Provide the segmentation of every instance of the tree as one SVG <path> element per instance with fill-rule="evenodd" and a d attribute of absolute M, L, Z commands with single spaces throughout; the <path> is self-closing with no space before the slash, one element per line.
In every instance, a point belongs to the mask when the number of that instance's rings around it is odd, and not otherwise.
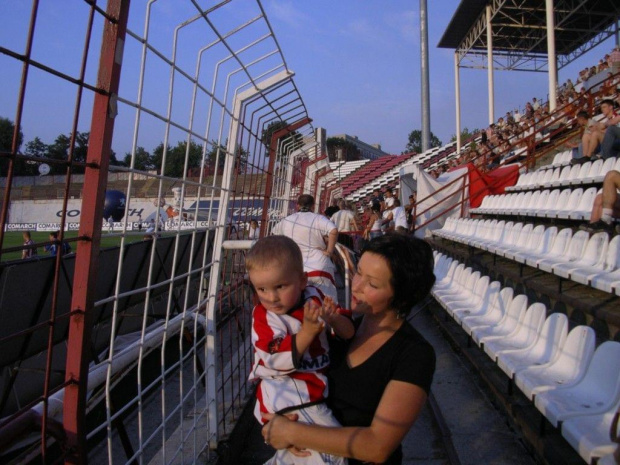
<path fill-rule="evenodd" d="M 422 132 L 419 130 L 413 130 L 408 137 L 408 143 L 405 149 L 405 153 L 412 153 L 410 152 L 421 153 L 422 151 Z M 440 139 L 431 132 L 430 135 L 430 148 L 438 147 L 443 145 Z"/>
<path fill-rule="evenodd" d="M 150 153 L 143 146 L 138 146 L 135 151 L 134 160 L 134 169 L 144 171 L 154 170 L 155 166 L 153 162 L 153 158 Z M 131 153 L 127 152 L 124 158 L 124 163 L 127 167 L 131 166 Z"/>
<path fill-rule="evenodd" d="M 31 157 L 42 158 L 47 158 L 48 146 L 44 143 L 43 143 L 39 137 L 36 137 L 25 145 L 25 154 Z M 39 166 L 41 162 L 21 160 L 18 162 L 19 170 L 18 175 L 28 176 L 37 175 Z"/>
<path fill-rule="evenodd" d="M 179 141 L 175 147 L 168 146 L 166 152 L 165 170 L 162 173 L 162 168 L 164 149 L 163 143 L 161 143 L 154 149 L 152 158 L 155 169 L 159 172 L 166 176 L 183 178 L 186 154 L 188 159 L 187 168 L 190 169 L 199 167 L 202 157 L 202 146 L 192 141 L 191 141 L 188 151 L 187 141 Z"/>
<path fill-rule="evenodd" d="M 10 153 L 12 149 L 13 139 L 15 128 L 15 124 L 10 120 L 8 118 L 0 117 L 0 151 Z M 3 157 L 0 160 L 0 175 L 6 176 L 8 169 L 8 159 Z M 18 152 L 23 140 L 23 134 L 20 127 L 17 136 L 17 144 L 16 149 Z M 18 174 L 16 170 L 14 174 Z"/>
<path fill-rule="evenodd" d="M 481 131 L 478 129 L 470 130 L 466 127 L 461 130 L 461 143 L 464 144 L 468 143 L 470 139 L 471 139 L 479 133 Z M 450 140 L 450 142 L 455 142 L 456 140 L 456 134 L 453 134 Z"/>
<path fill-rule="evenodd" d="M 266 157 L 270 156 L 269 150 L 273 133 L 279 130 L 287 127 L 289 123 L 285 121 L 273 121 L 264 129 L 261 137 L 261 141 L 266 148 Z M 288 150 L 289 143 L 292 145 L 291 151 L 297 149 L 303 145 L 302 135 L 296 131 L 292 131 L 279 140 L 280 145 L 286 145 Z"/>
<path fill-rule="evenodd" d="M 354 161 L 360 159 L 360 151 L 358 147 L 353 143 L 342 138 L 335 137 L 331 137 L 326 139 L 326 145 L 328 156 L 330 161 L 338 161 L 338 150 L 341 149 L 343 150 L 343 159 L 346 161 Z"/>
<path fill-rule="evenodd" d="M 226 146 L 219 144 L 213 139 L 210 144 L 212 148 L 207 154 L 206 158 L 208 165 L 214 173 L 216 169 L 221 173 L 223 172 L 226 156 Z M 235 158 L 235 172 L 241 172 L 246 170 L 249 153 L 241 147 L 237 147 L 237 155 Z M 225 145 L 229 142 L 226 140 Z M 219 158 L 218 155 L 218 148 L 219 150 Z"/>

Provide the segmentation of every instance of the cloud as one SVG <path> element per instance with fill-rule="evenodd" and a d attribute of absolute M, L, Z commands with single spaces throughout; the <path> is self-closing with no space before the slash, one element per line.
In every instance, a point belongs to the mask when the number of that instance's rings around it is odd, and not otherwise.
<path fill-rule="evenodd" d="M 273 0 L 269 2 L 268 12 L 270 20 L 273 19 L 274 21 L 283 23 L 294 28 L 307 28 L 312 21 L 312 18 L 301 9 L 294 6 L 301 4 L 286 0 Z"/>
<path fill-rule="evenodd" d="M 408 42 L 415 43 L 419 43 L 419 15 L 417 11 L 413 10 L 399 11 L 398 14 L 394 13 L 387 13 L 384 20 L 387 27 L 389 27 L 398 34 L 400 35 L 400 38 Z"/>

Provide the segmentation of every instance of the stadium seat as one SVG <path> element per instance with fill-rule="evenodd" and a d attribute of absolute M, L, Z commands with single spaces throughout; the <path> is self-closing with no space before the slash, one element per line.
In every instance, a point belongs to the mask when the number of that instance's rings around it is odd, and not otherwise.
<path fill-rule="evenodd" d="M 572 190 L 566 204 L 556 210 L 556 218 L 565 219 L 569 219 L 571 214 L 573 210 L 579 203 L 583 194 L 583 188 L 577 188 Z"/>
<path fill-rule="evenodd" d="M 487 249 L 489 252 L 501 255 L 502 251 L 511 247 L 514 247 L 523 228 L 523 223 L 514 223 L 505 236 L 506 237 L 502 237 L 502 241 L 500 241 L 490 244 L 488 244 Z"/>
<path fill-rule="evenodd" d="M 472 287 L 468 287 L 472 280 L 468 281 L 468 286 L 463 289 L 458 294 L 454 294 L 441 299 L 440 303 L 451 315 L 452 313 L 451 309 L 457 306 L 461 306 L 474 307 L 480 304 L 485 293 L 489 285 L 490 279 L 488 276 L 482 276 L 474 282 Z"/>
<path fill-rule="evenodd" d="M 533 365 L 540 365 L 545 364 L 555 359 L 567 336 L 568 330 L 568 320 L 565 314 L 558 313 L 553 313 L 546 319 L 535 343 L 531 346 L 521 349 L 508 350 L 502 351 L 497 354 L 497 362 L 499 367 L 512 379 L 517 371 Z"/>
<path fill-rule="evenodd" d="M 558 179 L 554 180 L 552 180 L 551 185 L 551 187 L 558 187 L 563 185 L 568 180 L 571 170 L 572 166 L 564 166 L 563 168 L 562 166 Z"/>
<path fill-rule="evenodd" d="M 486 338 L 484 342 L 484 350 L 491 359 L 496 362 L 498 353 L 502 351 L 528 348 L 535 343 L 545 321 L 546 313 L 546 308 L 544 304 L 540 303 L 534 303 L 527 309 L 524 317 L 519 323 L 513 332 L 505 336 L 494 336 Z"/>
<path fill-rule="evenodd" d="M 595 334 L 593 329 L 584 325 L 580 325 L 571 330 L 564 343 L 560 348 L 557 357 L 544 364 L 537 364 L 518 371 L 515 376 L 515 383 L 527 397 L 532 400 L 537 394 L 563 386 L 572 386 L 581 380 L 585 373 L 595 348 Z"/>
<path fill-rule="evenodd" d="M 551 248 L 548 252 L 540 256 L 530 256 L 526 257 L 526 263 L 528 266 L 537 267 L 539 263 L 545 260 L 559 260 L 563 258 L 566 250 L 568 247 L 572 238 L 573 230 L 569 228 L 565 228 L 560 231 L 556 235 Z"/>
<path fill-rule="evenodd" d="M 481 303 L 475 307 L 461 307 L 453 306 L 451 315 L 457 323 L 461 324 L 463 316 L 474 315 L 479 316 L 484 315 L 493 310 L 498 303 L 501 287 L 499 282 L 495 281 L 488 286 L 487 291 L 482 299 Z"/>
<path fill-rule="evenodd" d="M 502 319 L 496 325 L 479 326 L 470 328 L 472 338 L 479 346 L 483 346 L 487 338 L 495 336 L 506 336 L 514 331 L 517 326 L 524 316 L 527 309 L 527 297 L 523 293 L 513 298 Z"/>
<path fill-rule="evenodd" d="M 560 387 L 556 389 L 538 394 L 535 399 L 535 405 L 542 414 L 549 420 L 552 425 L 557 427 L 559 423 L 575 416 L 601 414 L 612 408 L 616 401 L 620 396 L 620 342 L 606 341 L 597 348 L 582 380 L 570 387 Z"/>
<path fill-rule="evenodd" d="M 581 197 L 578 205 L 569 214 L 569 218 L 575 220 L 589 220 L 590 218 L 591 212 L 597 192 L 597 187 L 592 187 L 587 189 L 586 189 Z"/>
<path fill-rule="evenodd" d="M 517 256 L 522 253 L 526 253 L 537 249 L 543 237 L 545 230 L 545 228 L 542 224 L 530 229 L 524 238 L 524 231 L 527 229 L 524 227 L 515 248 L 505 251 L 504 256 L 506 258 L 517 261 Z"/>
<path fill-rule="evenodd" d="M 530 249 L 521 251 L 515 251 L 512 258 L 519 263 L 526 263 L 528 259 L 536 258 L 544 255 L 551 251 L 555 239 L 558 233 L 557 227 L 553 226 L 545 229 L 543 225 L 543 232 Z M 541 226 L 540 224 L 537 228 Z"/>
<path fill-rule="evenodd" d="M 603 414 L 573 417 L 563 422 L 561 429 L 562 435 L 567 441 L 579 454 L 588 464 L 592 464 L 595 458 L 613 454 L 619 444 L 612 441 L 610 437 L 610 431 L 613 420 L 616 413 L 620 407 L 620 399 L 616 399 L 616 405 Z M 619 427 L 620 422 L 616 426 L 615 435 L 620 434 Z"/>
<path fill-rule="evenodd" d="M 610 171 L 614 169 L 614 165 L 616 164 L 616 157 L 610 157 L 605 160 L 599 173 L 591 182 L 596 183 L 602 183 L 606 174 Z"/>
<path fill-rule="evenodd" d="M 601 158 L 592 163 L 591 167 L 586 176 L 581 179 L 581 184 L 589 184 L 594 182 L 598 177 L 602 171 L 603 166 L 604 162 Z"/>
<path fill-rule="evenodd" d="M 445 276 L 440 281 L 436 281 L 431 291 L 434 296 L 437 291 L 444 290 L 451 288 L 464 270 L 465 270 L 465 264 L 459 263 L 455 260 L 454 260 Z"/>
<path fill-rule="evenodd" d="M 563 189 L 559 194 L 559 196 L 554 200 L 556 200 L 555 204 L 550 203 L 552 202 L 553 192 L 548 200 L 546 207 L 545 205 L 544 217 L 549 218 L 557 218 L 559 213 L 560 212 L 565 210 L 570 198 L 572 191 L 569 189 Z M 539 216 L 543 216 L 541 213 Z"/>
<path fill-rule="evenodd" d="M 471 335 L 471 327 L 481 325 L 493 325 L 500 321 L 504 316 L 512 301 L 514 292 L 512 288 L 508 287 L 501 289 L 499 282 L 497 284 L 488 296 L 485 296 L 487 304 L 482 307 L 478 306 L 477 308 L 461 306 L 460 308 L 453 308 L 452 315 L 457 323 L 461 324 L 467 333 Z"/>
<path fill-rule="evenodd" d="M 605 232 L 601 232 L 592 235 L 587 242 L 580 257 L 575 260 L 557 263 L 553 266 L 552 270 L 553 274 L 570 280 L 572 272 L 577 272 L 581 269 L 594 268 L 597 270 L 602 270 L 604 266 L 606 258 L 606 254 L 609 243 L 609 235 Z M 568 259 L 571 257 L 570 253 Z"/>
<path fill-rule="evenodd" d="M 552 273 L 555 266 L 559 265 L 561 263 L 570 263 L 579 260 L 582 256 L 588 240 L 589 234 L 585 231 L 577 231 L 570 240 L 570 242 L 565 250 L 565 254 L 559 257 L 550 254 L 548 257 L 542 260 L 537 263 L 539 269 Z"/>
<path fill-rule="evenodd" d="M 570 279 L 585 285 L 590 285 L 592 280 L 596 280 L 598 286 L 593 286 L 611 293 L 611 283 L 620 279 L 620 274 L 617 278 L 611 274 L 620 267 L 620 235 L 616 235 L 609 243 L 605 250 L 601 252 L 601 256 L 598 262 L 590 266 L 583 266 L 570 272 Z M 603 283 L 609 283 L 608 287 Z M 602 235 L 607 233 L 598 233 Z M 604 285 L 605 289 L 601 289 Z"/>

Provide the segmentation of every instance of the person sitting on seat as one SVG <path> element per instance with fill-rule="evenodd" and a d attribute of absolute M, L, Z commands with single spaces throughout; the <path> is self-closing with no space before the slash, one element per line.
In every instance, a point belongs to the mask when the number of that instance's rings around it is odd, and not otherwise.
<path fill-rule="evenodd" d="M 613 219 L 620 217 L 620 196 L 617 195 L 620 188 L 620 172 L 613 170 L 605 174 L 602 193 L 596 196 L 590 218 L 590 223 L 580 228 L 593 232 L 605 231 L 610 234 L 614 232 Z M 620 233 L 620 226 L 615 226 L 615 232 Z"/>

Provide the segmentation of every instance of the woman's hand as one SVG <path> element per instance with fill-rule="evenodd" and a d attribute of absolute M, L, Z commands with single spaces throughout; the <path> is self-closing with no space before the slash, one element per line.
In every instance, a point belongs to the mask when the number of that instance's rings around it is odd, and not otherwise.
<path fill-rule="evenodd" d="M 269 422 L 262 427 L 262 435 L 266 444 L 277 449 L 287 449 L 294 455 L 300 457 L 306 457 L 312 455 L 309 451 L 296 448 L 286 437 L 285 433 L 290 430 L 290 427 L 292 423 L 298 420 L 298 414 L 290 414 L 280 415 L 268 413 L 262 413 L 262 417 Z"/>

